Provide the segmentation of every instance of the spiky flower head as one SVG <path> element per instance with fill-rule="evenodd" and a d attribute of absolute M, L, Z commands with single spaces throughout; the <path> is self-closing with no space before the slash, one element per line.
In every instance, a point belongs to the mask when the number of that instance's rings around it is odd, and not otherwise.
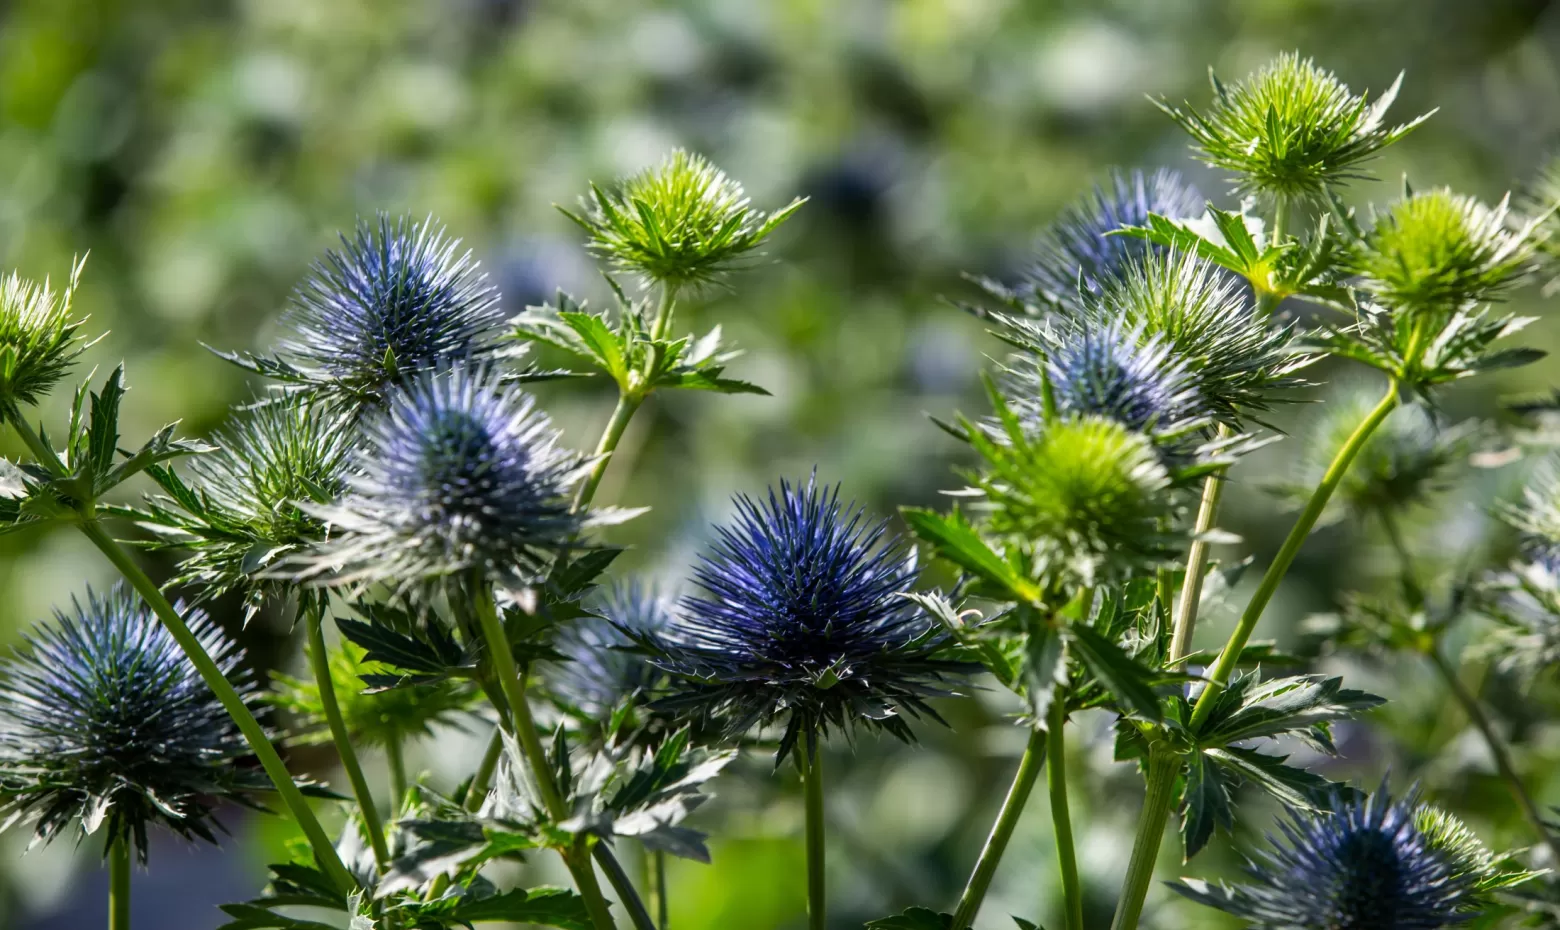
<path fill-rule="evenodd" d="M 1390 129 L 1384 119 L 1399 90 L 1402 76 L 1374 102 L 1349 90 L 1335 75 L 1296 53 L 1286 53 L 1241 82 L 1228 87 L 1209 71 L 1215 99 L 1206 111 L 1182 110 L 1160 102 L 1160 107 L 1190 135 L 1203 162 L 1234 173 L 1235 191 L 1243 195 L 1259 194 L 1288 199 L 1321 199 L 1328 187 L 1367 177 L 1361 166 L 1423 122 L 1431 113 Z"/>
<path fill-rule="evenodd" d="M 570 496 L 589 463 L 559 444 L 559 434 L 531 398 L 491 370 L 461 366 L 422 375 L 388 395 L 385 409 L 362 423 L 364 438 L 353 456 L 346 494 L 338 503 L 313 511 L 332 526 L 332 537 L 307 559 L 301 575 L 347 585 L 383 583 L 401 590 L 463 573 L 478 573 L 489 580 L 523 586 L 536 580 L 557 553 L 575 546 L 581 530 L 594 521 L 573 513 Z"/>
<path fill-rule="evenodd" d="M 176 582 L 199 589 L 203 600 L 240 590 L 251 617 L 270 598 L 292 591 L 270 571 L 325 539 L 328 527 L 313 509 L 334 502 L 345 489 L 346 466 L 356 435 L 350 415 L 309 394 L 294 394 L 241 409 L 215 439 L 216 451 L 191 460 L 188 484 L 172 473 L 158 471 L 157 476 L 168 492 L 137 517 L 171 547 L 188 550 Z"/>
<path fill-rule="evenodd" d="M 1051 421 L 1036 429 L 1025 428 L 1009 410 L 999 406 L 1000 437 L 970 430 L 971 441 L 982 460 L 983 468 L 969 475 L 992 532 L 1020 541 L 1031 549 L 1038 573 L 1091 585 L 1161 565 L 1175 555 L 1175 541 L 1164 528 L 1176 509 L 1170 475 L 1149 437 L 1116 421 L 1093 415 Z"/>
<path fill-rule="evenodd" d="M 1142 344 L 1161 344 L 1189 373 L 1207 414 L 1234 427 L 1283 399 L 1285 392 L 1305 383 L 1295 374 L 1311 361 L 1297 350 L 1291 326 L 1277 326 L 1258 316 L 1242 282 L 1192 254 L 1167 251 L 1147 254 L 1124 269 L 1123 275 L 1082 308 L 1062 315 L 1067 325 L 1086 331 L 1115 327 L 1135 335 Z"/>
<path fill-rule="evenodd" d="M 573 712 L 600 723 L 626 702 L 648 700 L 666 675 L 644 653 L 634 648 L 635 639 L 656 636 L 673 623 L 673 601 L 655 588 L 636 580 L 614 583 L 596 607 L 597 616 L 581 618 L 562 627 L 552 645 L 567 661 L 550 663 L 542 677 L 551 696 Z"/>
<path fill-rule="evenodd" d="M 1104 185 L 1097 185 L 1091 194 L 1065 209 L 1040 238 L 1032 264 L 1025 272 L 1025 285 L 1049 303 L 1077 302 L 1081 293 L 1096 293 L 1120 276 L 1127 265 L 1154 247 L 1140 239 L 1110 234 L 1126 227 L 1146 225 L 1151 214 L 1173 218 L 1190 218 L 1202 215 L 1205 201 L 1201 194 L 1173 170 L 1161 169 L 1149 174 L 1136 169 L 1129 172 L 1113 171 Z"/>
<path fill-rule="evenodd" d="M 365 688 L 364 676 L 393 674 L 390 668 L 366 659 L 363 648 L 348 642 L 329 652 L 327 665 L 343 722 L 355 744 L 379 748 L 395 742 L 432 735 L 438 727 L 458 727 L 463 713 L 473 709 L 475 691 L 465 683 L 448 679 L 422 684 L 380 689 Z M 274 690 L 268 697 L 271 703 L 294 715 L 293 740 L 308 744 L 326 744 L 332 740 L 318 682 L 311 676 L 302 679 L 279 673 L 273 676 Z"/>
<path fill-rule="evenodd" d="M 349 404 L 378 403 L 391 387 L 421 373 L 459 362 L 479 362 L 501 356 L 505 318 L 497 293 L 475 259 L 430 218 L 420 222 L 381 214 L 375 221 L 361 220 L 351 238 L 343 234 L 341 249 L 329 251 L 298 290 L 282 321 L 288 334 L 278 343 L 278 361 L 256 363 L 256 369 Z"/>
<path fill-rule="evenodd" d="M 626 179 L 613 191 L 594 186 L 582 214 L 562 211 L 589 233 L 589 248 L 614 267 L 637 275 L 648 285 L 657 283 L 674 289 L 712 283 L 750 259 L 755 249 L 804 202 L 801 198 L 768 215 L 753 208 L 742 186 L 701 156 L 676 149 L 659 164 Z"/>
<path fill-rule="evenodd" d="M 1200 399 L 1192 376 L 1164 344 L 1154 339 L 1143 339 L 1115 324 L 1089 330 L 1068 328 L 1058 333 L 1054 344 L 1046 356 L 1014 371 L 1015 409 L 1032 415 L 1026 419 L 1039 419 L 1042 411 L 1024 409 L 1043 405 L 1046 390 L 1057 414 L 1066 417 L 1097 416 L 1117 422 L 1133 431 L 1148 433 L 1179 425 L 1200 415 Z"/>
<path fill-rule="evenodd" d="M 54 289 L 48 280 L 39 283 L 24 279 L 14 272 L 0 279 L 0 416 L 13 415 L 20 406 L 35 404 L 57 384 L 86 347 L 80 336 L 83 319 L 72 317 L 72 300 L 84 262 L 77 260 L 63 290 Z"/>
<path fill-rule="evenodd" d="M 0 812 L 34 822 L 36 841 L 49 842 L 76 821 L 83 836 L 105 830 L 110 841 L 128 839 L 145 860 L 148 825 L 159 824 L 184 837 L 216 842 L 214 809 L 225 800 L 244 801 L 241 792 L 263 786 L 237 764 L 248 754 L 247 745 L 224 708 L 169 634 L 139 597 L 118 586 L 103 596 L 89 592 L 85 601 L 73 601 L 71 611 L 57 611 L 55 624 L 35 631 L 5 665 L 0 690 Z M 189 626 L 246 703 L 255 700 L 255 689 L 236 646 L 199 610 L 183 613 Z"/>
<path fill-rule="evenodd" d="M 698 715 L 734 738 L 758 726 L 785 723 L 778 762 L 801 740 L 809 749 L 824 732 L 860 725 L 884 731 L 907 741 L 914 737 L 903 715 L 939 719 L 926 700 L 945 693 L 944 682 L 964 667 L 936 658 L 942 644 L 939 632 L 904 595 L 913 588 L 917 575 L 912 553 L 863 512 L 840 502 L 838 488 L 820 487 L 814 477 L 804 485 L 784 482 L 762 502 L 739 495 L 734 523 L 716 529 L 718 542 L 701 560 L 693 580 L 705 593 L 683 599 L 678 617 L 654 642 L 660 665 L 678 680 L 671 696 L 658 703 L 667 709 Z"/>
<path fill-rule="evenodd" d="M 1245 920 L 1256 930 L 1435 930 L 1469 921 L 1485 903 L 1485 891 L 1510 881 L 1496 873 L 1493 857 L 1472 854 L 1466 829 L 1452 830 L 1441 812 L 1424 813 L 1414 793 L 1395 803 L 1384 789 L 1365 799 L 1332 802 L 1330 809 L 1317 812 L 1295 811 L 1280 825 L 1281 837 L 1269 837 L 1273 848 L 1247 866 L 1253 883 L 1228 887 L 1188 881 L 1170 885 L 1182 895 Z"/>
<path fill-rule="evenodd" d="M 1325 517 L 1329 519 L 1353 518 L 1393 518 L 1447 488 L 1459 463 L 1466 463 L 1473 451 L 1476 422 L 1443 427 L 1422 404 L 1402 404 L 1372 433 L 1339 483 Z M 1286 501 L 1301 507 L 1321 481 L 1337 453 L 1380 399 L 1379 386 L 1361 386 L 1344 390 L 1320 406 L 1319 412 L 1293 454 L 1297 457 L 1291 476 L 1274 487 Z"/>
<path fill-rule="evenodd" d="M 1469 305 L 1497 299 L 1532 273 L 1540 219 L 1517 223 L 1511 215 L 1508 196 L 1492 209 L 1471 196 L 1459 195 L 1444 187 L 1410 194 L 1381 213 L 1350 256 L 1351 270 L 1360 276 L 1360 285 L 1387 309 L 1413 314 L 1447 314 Z"/>

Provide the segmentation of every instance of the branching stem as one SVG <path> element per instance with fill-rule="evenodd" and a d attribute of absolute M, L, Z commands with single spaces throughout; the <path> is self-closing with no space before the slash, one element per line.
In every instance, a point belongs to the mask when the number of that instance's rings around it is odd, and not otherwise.
<path fill-rule="evenodd" d="M 1066 918 L 1063 926 L 1069 930 L 1084 930 L 1082 888 L 1079 876 L 1069 806 L 1064 734 L 1066 711 L 1064 696 L 1059 692 L 1053 698 L 1047 720 L 1047 778 L 1060 875 L 1062 880 Z"/>
<path fill-rule="evenodd" d="M 978 913 L 1010 840 L 1023 812 L 1031 792 L 1046 761 L 1047 751 L 1047 733 L 1040 729 L 1031 729 L 1027 744 L 999 813 L 954 912 L 952 930 L 968 930 Z"/>

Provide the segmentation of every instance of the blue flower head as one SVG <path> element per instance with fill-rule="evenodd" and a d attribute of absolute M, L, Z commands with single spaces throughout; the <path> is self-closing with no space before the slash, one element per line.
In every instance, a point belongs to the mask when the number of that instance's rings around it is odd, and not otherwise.
<path fill-rule="evenodd" d="M 1190 373 L 1160 341 L 1142 339 L 1113 325 L 1097 330 L 1075 329 L 1052 350 L 1044 364 L 1058 413 L 1078 416 L 1093 415 L 1116 421 L 1136 432 L 1150 432 L 1177 424 L 1198 412 L 1199 397 Z"/>
<path fill-rule="evenodd" d="M 1440 813 L 1420 806 L 1414 793 L 1395 803 L 1384 789 L 1365 799 L 1333 802 L 1331 811 L 1294 813 L 1280 826 L 1282 838 L 1270 838 L 1274 848 L 1247 866 L 1254 883 L 1224 888 L 1200 882 L 1172 883 L 1172 888 L 1185 896 L 1241 918 L 1259 930 L 1432 930 L 1465 922 L 1483 902 L 1483 889 L 1509 883 L 1494 874 L 1495 863 L 1485 853 L 1469 848 L 1466 828 L 1448 830 Z"/>
<path fill-rule="evenodd" d="M 886 534 L 886 524 L 869 522 L 864 512 L 841 505 L 838 488 L 819 487 L 814 479 L 797 486 L 784 482 L 762 502 L 739 495 L 735 522 L 716 529 L 718 541 L 697 567 L 693 580 L 705 593 L 683 599 L 680 614 L 659 641 L 661 665 L 680 681 L 661 706 L 693 712 L 736 737 L 758 726 L 785 721 L 778 761 L 802 738 L 809 748 L 826 730 L 862 723 L 909 741 L 913 734 L 900 712 L 939 719 L 926 699 L 944 693 L 941 682 L 964 667 L 935 658 L 942 642 L 936 630 L 905 597 L 918 577 L 910 554 Z"/>
<path fill-rule="evenodd" d="M 486 369 L 460 367 L 424 374 L 388 395 L 386 408 L 363 423 L 364 438 L 341 502 L 318 511 L 337 532 L 307 560 L 303 576 L 329 575 L 335 584 L 386 583 L 403 590 L 423 582 L 474 571 L 491 580 L 522 585 L 535 581 L 556 553 L 571 547 L 588 520 L 572 512 L 570 496 L 586 465 L 580 456 L 558 445 L 559 434 L 529 396 Z"/>
<path fill-rule="evenodd" d="M 250 752 L 229 715 L 172 638 L 139 597 L 117 587 L 105 595 L 89 594 L 84 602 L 74 601 L 70 612 L 57 611 L 55 624 L 33 633 L 4 666 L 0 698 L 0 813 L 34 822 L 37 840 L 50 841 L 76 821 L 83 836 L 105 830 L 110 841 L 129 840 L 145 860 L 148 824 L 160 824 L 186 838 L 216 842 L 214 808 L 225 799 L 244 800 L 238 793 L 264 786 L 236 763 Z M 201 611 L 189 611 L 184 617 L 219 667 L 248 702 L 257 694 L 250 676 L 241 669 L 241 653 Z"/>
<path fill-rule="evenodd" d="M 1037 245 L 1035 259 L 1025 273 L 1025 284 L 1048 302 L 1076 304 L 1081 293 L 1096 293 L 1120 276 L 1125 267 L 1152 247 L 1138 239 L 1110 234 L 1125 227 L 1145 225 L 1151 213 L 1176 219 L 1200 216 L 1206 203 L 1202 195 L 1176 172 L 1163 168 L 1148 175 L 1140 170 L 1112 172 L 1106 185 L 1096 186 L 1092 194 L 1067 208 L 1042 236 Z"/>
<path fill-rule="evenodd" d="M 343 235 L 341 249 L 328 252 L 301 287 L 283 321 L 290 334 L 277 345 L 282 363 L 261 368 L 348 403 L 379 402 L 392 385 L 437 367 L 492 358 L 501 353 L 498 340 L 505 320 L 498 294 L 469 252 L 457 252 L 458 244 L 430 219 L 419 222 L 380 215 L 375 222 L 361 221 L 351 239 Z"/>
<path fill-rule="evenodd" d="M 656 635 L 669 627 L 673 619 L 673 601 L 653 587 L 633 580 L 614 584 L 595 608 L 599 615 L 570 622 L 561 629 L 553 645 L 568 661 L 551 664 L 544 678 L 553 698 L 596 721 L 604 720 L 626 701 L 647 698 L 666 677 L 643 652 L 632 648 L 635 638 Z"/>

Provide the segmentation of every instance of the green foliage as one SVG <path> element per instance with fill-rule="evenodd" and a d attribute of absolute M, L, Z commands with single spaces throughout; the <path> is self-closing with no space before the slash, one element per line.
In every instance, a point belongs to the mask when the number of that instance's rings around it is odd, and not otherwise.
<path fill-rule="evenodd" d="M 676 289 L 713 283 L 740 266 L 763 241 L 805 202 L 799 199 L 768 215 L 751 207 L 743 187 L 702 157 L 678 149 L 658 165 L 622 181 L 616 189 L 608 190 L 595 186 L 581 213 L 562 211 L 590 234 L 590 249 L 614 267 L 640 276 L 646 282 Z"/>
<path fill-rule="evenodd" d="M 1330 186 L 1368 177 L 1360 166 L 1423 122 L 1430 114 L 1389 129 L 1385 114 L 1397 96 L 1402 77 L 1374 102 L 1353 92 L 1330 72 L 1294 53 L 1285 53 L 1255 74 L 1229 87 L 1209 71 L 1215 99 L 1206 111 L 1182 110 L 1160 102 L 1160 107 L 1191 136 L 1203 162 L 1233 172 L 1237 192 L 1293 199 L 1320 199 Z"/>
<path fill-rule="evenodd" d="M 85 319 L 72 318 L 72 301 L 85 260 L 78 260 L 74 265 L 64 288 L 56 291 L 46 279 L 42 284 L 21 278 L 15 271 L 0 280 L 0 416 L 15 416 L 21 405 L 35 404 L 59 382 L 86 347 L 79 333 Z"/>
<path fill-rule="evenodd" d="M 1528 365 L 1544 357 L 1546 352 L 1528 346 L 1499 348 L 1496 343 L 1524 329 L 1534 318 L 1497 314 L 1484 307 L 1464 307 L 1451 312 L 1433 327 L 1425 325 L 1425 319 L 1362 304 L 1351 324 L 1326 323 L 1307 338 L 1308 346 L 1318 352 L 1352 360 L 1385 373 L 1405 390 L 1429 399 L 1433 389 L 1480 374 Z"/>

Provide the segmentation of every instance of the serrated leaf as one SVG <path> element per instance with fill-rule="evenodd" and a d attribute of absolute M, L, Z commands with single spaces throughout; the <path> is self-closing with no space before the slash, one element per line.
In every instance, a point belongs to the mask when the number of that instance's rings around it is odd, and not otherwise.
<path fill-rule="evenodd" d="M 1118 646 L 1087 625 L 1078 624 L 1068 627 L 1068 634 L 1080 658 L 1105 688 L 1115 695 L 1120 703 L 1151 720 L 1157 721 L 1163 718 L 1161 703 L 1151 684 L 1162 675 L 1144 666 L 1129 656 Z"/>
<path fill-rule="evenodd" d="M 902 517 L 915 535 L 933 546 L 937 555 L 965 569 L 1018 600 L 1032 602 L 1039 600 L 1039 591 L 1033 583 L 1019 575 L 1016 569 L 991 548 L 979 535 L 973 526 L 957 511 L 945 516 L 925 508 L 901 508 Z"/>
<path fill-rule="evenodd" d="M 531 924 L 573 930 L 594 930 L 583 899 L 573 892 L 565 889 L 544 887 L 529 890 L 518 889 L 484 898 L 461 898 L 444 916 L 453 921 L 502 921 L 518 924 Z"/>
<path fill-rule="evenodd" d="M 1046 720 L 1058 686 L 1064 683 L 1066 675 L 1066 643 L 1060 632 L 1036 617 L 1031 623 L 1025 646 L 1022 676 L 1025 697 L 1031 717 L 1037 726 Z"/>
<path fill-rule="evenodd" d="M 1232 829 L 1234 822 L 1229 783 L 1221 769 L 1203 753 L 1197 753 L 1190 759 L 1181 804 L 1182 833 L 1186 860 L 1190 859 L 1205 846 L 1217 828 Z"/>
<path fill-rule="evenodd" d="M 868 922 L 865 926 L 866 930 L 951 930 L 953 919 L 951 914 L 939 913 L 923 907 L 912 907 L 900 914 Z"/>
<path fill-rule="evenodd" d="M 1338 785 L 1318 775 L 1286 764 L 1287 757 L 1264 754 L 1254 750 L 1235 747 L 1205 750 L 1205 755 L 1237 776 L 1256 785 L 1290 808 L 1299 809 L 1313 808 L 1335 795 L 1346 797 L 1354 793 L 1354 789 Z"/>

